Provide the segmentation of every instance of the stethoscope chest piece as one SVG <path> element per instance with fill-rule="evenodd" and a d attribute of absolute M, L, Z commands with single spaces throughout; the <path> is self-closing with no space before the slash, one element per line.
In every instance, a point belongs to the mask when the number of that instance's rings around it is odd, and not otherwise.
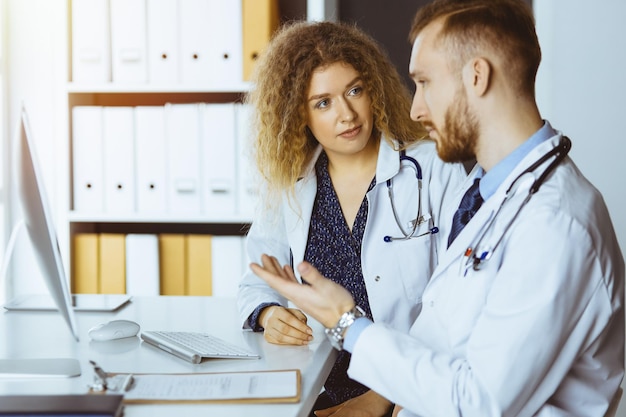
<path fill-rule="evenodd" d="M 409 167 L 414 171 L 417 183 L 418 193 L 418 198 L 416 216 L 414 219 L 408 222 L 408 230 L 403 227 L 403 223 L 398 215 L 393 192 L 393 179 L 391 178 L 386 181 L 390 203 L 395 221 L 402 235 L 398 237 L 387 235 L 383 238 L 385 242 L 389 242 L 407 240 L 424 236 L 439 233 L 439 228 L 435 226 L 430 227 L 427 231 L 417 234 L 418 226 L 424 223 L 433 221 L 429 213 L 422 214 L 422 171 L 421 167 L 415 158 L 408 156 L 404 150 L 402 150 L 399 157 L 400 161 L 400 170 L 405 165 Z"/>

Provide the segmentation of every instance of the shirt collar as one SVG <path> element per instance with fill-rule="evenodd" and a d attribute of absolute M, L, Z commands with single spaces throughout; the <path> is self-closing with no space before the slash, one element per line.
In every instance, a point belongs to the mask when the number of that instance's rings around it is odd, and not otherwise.
<path fill-rule="evenodd" d="M 481 195 L 485 201 L 493 195 L 501 184 L 519 163 L 537 146 L 557 134 L 548 121 L 544 121 L 544 125 L 528 139 L 486 173 L 481 169 L 476 177 L 482 176 L 479 187 Z"/>

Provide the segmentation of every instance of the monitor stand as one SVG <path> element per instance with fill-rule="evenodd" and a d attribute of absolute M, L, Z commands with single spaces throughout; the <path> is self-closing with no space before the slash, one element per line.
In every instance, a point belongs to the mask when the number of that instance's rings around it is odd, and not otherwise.
<path fill-rule="evenodd" d="M 0 359 L 0 378 L 46 377 L 70 377 L 79 376 L 81 372 L 80 364 L 78 360 L 70 358 L 32 358 L 27 359 Z M 17 237 L 20 231 L 25 226 L 22 219 L 14 227 L 10 236 L 0 270 L 0 282 L 4 281 Z"/>
<path fill-rule="evenodd" d="M 27 377 L 74 377 L 81 375 L 81 368 L 78 360 L 69 358 L 42 358 L 40 359 L 0 359 L 0 378 Z"/>

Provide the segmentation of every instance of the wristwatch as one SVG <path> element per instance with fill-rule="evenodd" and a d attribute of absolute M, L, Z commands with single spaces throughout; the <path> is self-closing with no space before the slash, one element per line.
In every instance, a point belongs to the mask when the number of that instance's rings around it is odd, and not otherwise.
<path fill-rule="evenodd" d="M 325 332 L 332 346 L 339 351 L 343 350 L 344 335 L 347 330 L 354 322 L 358 318 L 365 317 L 365 312 L 358 306 L 356 306 L 343 314 L 335 326 L 331 328 L 326 328 Z"/>

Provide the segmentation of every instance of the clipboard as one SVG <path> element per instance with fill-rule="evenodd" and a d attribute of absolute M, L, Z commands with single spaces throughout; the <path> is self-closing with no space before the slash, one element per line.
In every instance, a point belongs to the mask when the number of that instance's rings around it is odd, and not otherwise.
<path fill-rule="evenodd" d="M 247 371 L 204 373 L 148 374 L 106 373 L 94 364 L 97 383 L 91 386 L 91 391 L 107 394 L 124 395 L 124 404 L 181 403 L 296 403 L 300 401 L 301 391 L 301 374 L 299 369 L 264 371 Z"/>

